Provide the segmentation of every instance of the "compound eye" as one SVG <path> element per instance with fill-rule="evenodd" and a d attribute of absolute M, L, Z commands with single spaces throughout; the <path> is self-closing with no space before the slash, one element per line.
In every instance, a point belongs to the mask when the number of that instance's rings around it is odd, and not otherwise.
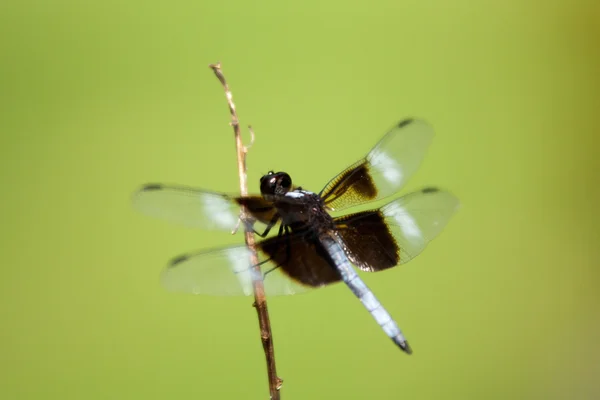
<path fill-rule="evenodd" d="M 281 178 L 280 176 L 279 184 L 281 188 L 285 189 L 286 192 L 290 190 L 292 186 L 292 181 L 290 176 L 286 173 L 281 173 Z"/>
<path fill-rule="evenodd" d="M 271 195 L 275 194 L 276 189 L 277 185 L 277 178 L 272 174 L 274 173 L 270 172 L 269 173 L 261 178 L 260 184 L 260 188 L 261 194 L 266 195 Z"/>

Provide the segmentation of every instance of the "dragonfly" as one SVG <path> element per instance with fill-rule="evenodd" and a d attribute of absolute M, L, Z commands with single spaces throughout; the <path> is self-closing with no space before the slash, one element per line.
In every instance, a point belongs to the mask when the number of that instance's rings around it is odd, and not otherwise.
<path fill-rule="evenodd" d="M 260 268 L 250 265 L 250 251 L 244 244 L 203 250 L 182 255 L 171 260 L 161 274 L 161 284 L 169 291 L 211 295 L 253 295 L 253 281 L 263 279 L 266 296 L 291 295 L 343 282 L 360 301 L 391 340 L 406 353 L 411 354 L 412 350 L 399 326 L 355 270 L 378 272 L 409 262 L 423 251 L 431 240 L 438 236 L 459 207 L 459 200 L 450 192 L 433 187 L 426 187 L 397 198 L 378 208 L 336 216 L 332 214 L 349 208 L 384 199 L 398 193 L 418 168 L 435 133 L 428 123 L 419 119 L 405 119 L 396 124 L 366 155 L 331 179 L 319 193 L 311 192 L 293 184 L 289 173 L 270 171 L 260 178 L 260 194 L 245 196 L 234 195 L 186 186 L 153 183 L 144 185 L 133 195 L 133 206 L 144 214 L 190 227 L 211 231 L 233 231 L 239 222 L 241 208 L 245 208 L 252 222 L 251 227 L 261 238 L 256 244 Z"/>

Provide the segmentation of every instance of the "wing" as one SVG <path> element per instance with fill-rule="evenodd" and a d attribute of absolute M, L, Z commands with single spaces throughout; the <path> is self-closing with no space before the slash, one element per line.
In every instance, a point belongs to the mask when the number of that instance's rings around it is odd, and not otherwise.
<path fill-rule="evenodd" d="M 341 217 L 335 219 L 336 227 L 346 246 L 346 251 L 350 261 L 363 271 L 373 272 L 383 270 L 397 265 L 406 263 L 422 252 L 430 241 L 439 235 L 459 206 L 459 200 L 450 193 L 433 188 L 427 188 L 420 191 L 411 193 L 391 202 L 377 210 L 361 212 Z"/>
<path fill-rule="evenodd" d="M 312 287 L 321 287 L 339 281 L 341 278 L 336 269 L 328 264 L 325 253 L 321 255 L 322 247 L 308 241 L 304 240 L 302 236 L 298 237 L 291 235 L 284 235 L 263 240 L 259 245 L 261 249 L 284 273 L 294 280 L 304 285 Z"/>
<path fill-rule="evenodd" d="M 424 121 L 413 119 L 409 119 L 400 122 L 384 136 L 366 157 L 346 169 L 330 181 L 320 193 L 326 205 L 333 210 L 340 210 L 363 203 L 381 199 L 397 192 L 417 170 L 434 135 L 433 129 Z"/>
<path fill-rule="evenodd" d="M 334 219 L 336 225 L 337 233 L 343 240 L 346 246 L 346 253 L 351 262 L 362 270 L 369 271 L 378 271 L 393 267 L 399 264 L 400 258 L 400 248 L 386 222 L 384 214 L 381 210 L 371 210 L 348 215 Z"/>
<path fill-rule="evenodd" d="M 180 256 L 171 261 L 161 276 L 161 281 L 166 290 L 211 295 L 253 295 L 253 280 L 257 277 L 250 265 L 250 251 L 244 246 L 234 246 Z M 290 235 L 281 235 L 257 243 L 258 254 L 264 281 L 265 293 L 270 296 L 279 295 L 289 295 L 299 293 L 334 282 L 340 279 L 335 270 L 328 266 L 326 262 L 316 254 L 315 249 L 298 236 Z"/>
<path fill-rule="evenodd" d="M 146 184 L 133 195 L 133 204 L 135 208 L 147 215 L 190 227 L 211 230 L 226 230 L 231 231 L 236 227 L 240 212 L 240 204 L 245 205 L 253 216 L 260 222 L 267 224 L 276 216 L 276 211 L 272 204 L 259 196 L 237 197 L 190 187 L 156 184 Z"/>

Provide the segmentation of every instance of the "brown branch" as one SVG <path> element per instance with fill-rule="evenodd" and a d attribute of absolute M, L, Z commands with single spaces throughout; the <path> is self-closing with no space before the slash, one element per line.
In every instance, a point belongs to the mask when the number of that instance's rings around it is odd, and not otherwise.
<path fill-rule="evenodd" d="M 253 279 L 253 285 L 255 301 L 253 305 L 257 311 L 262 343 L 266 358 L 269 383 L 270 398 L 276 400 L 280 400 L 280 390 L 283 380 L 277 376 L 276 371 L 273 342 L 262 277 L 255 245 L 255 240 L 248 213 L 244 206 L 240 217 L 243 223 L 245 231 L 245 238 L 246 244 L 250 251 L 250 260 L 251 264 L 255 270 L 253 275 L 261 279 Z M 236 143 L 238 167 L 240 186 L 240 192 L 243 197 L 248 195 L 247 183 L 246 160 L 246 156 L 249 148 L 254 142 L 254 133 L 250 126 L 251 142 L 248 146 L 244 146 L 242 142 L 239 121 L 230 89 L 222 72 L 220 63 L 209 65 L 221 83 L 224 89 L 232 119 L 231 124 L 233 128 Z"/>

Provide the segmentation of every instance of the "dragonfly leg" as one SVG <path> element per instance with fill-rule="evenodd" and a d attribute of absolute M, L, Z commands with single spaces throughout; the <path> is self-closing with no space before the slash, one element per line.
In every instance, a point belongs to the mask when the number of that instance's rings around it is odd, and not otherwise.
<path fill-rule="evenodd" d="M 261 267 L 262 265 L 272 261 L 273 258 L 271 256 L 264 260 L 263 260 L 252 266 L 248 269 L 252 269 L 256 267 Z M 285 228 L 287 233 L 287 228 L 282 225 L 281 225 L 279 229 L 278 236 L 281 236 Z M 266 274 L 274 270 L 280 266 L 278 265 L 263 274 L 263 280 L 266 275 Z M 272 226 L 268 228 L 270 230 Z"/>
<path fill-rule="evenodd" d="M 289 239 L 290 237 L 291 236 L 287 235 L 286 246 L 286 258 L 285 260 L 274 267 L 270 269 L 263 274 L 263 280 L 267 275 L 267 274 L 275 270 L 281 266 L 282 265 L 288 262 L 291 258 L 291 247 Z M 283 230 L 287 233 L 291 232 L 290 231 L 288 226 L 285 226 L 281 225 L 279 231 L 278 236 L 282 236 Z M 270 261 L 272 259 L 271 257 L 267 260 L 263 261 L 263 263 L 267 261 Z"/>
<path fill-rule="evenodd" d="M 269 223 L 263 233 L 259 233 L 256 229 L 253 228 L 253 232 L 258 235 L 258 236 L 263 238 L 267 236 L 270 231 L 275 225 L 279 219 L 279 215 L 276 214 Z M 280 229 L 280 234 L 281 232 L 281 227 Z"/>

